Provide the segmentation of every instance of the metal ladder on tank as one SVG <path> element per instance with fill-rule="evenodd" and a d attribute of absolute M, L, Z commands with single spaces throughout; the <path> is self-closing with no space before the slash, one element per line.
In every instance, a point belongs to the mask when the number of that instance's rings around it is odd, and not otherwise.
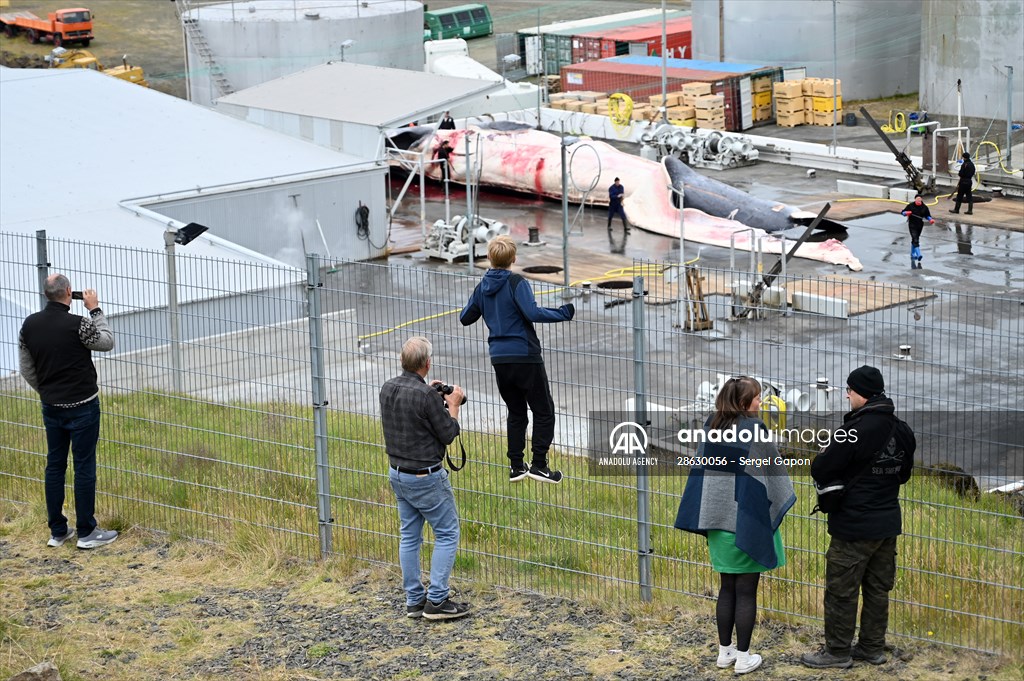
<path fill-rule="evenodd" d="M 221 96 L 232 94 L 235 90 L 214 57 L 214 55 L 207 42 L 198 21 L 190 15 L 189 0 L 175 0 L 177 12 L 190 42 L 208 69 L 209 75 Z"/>

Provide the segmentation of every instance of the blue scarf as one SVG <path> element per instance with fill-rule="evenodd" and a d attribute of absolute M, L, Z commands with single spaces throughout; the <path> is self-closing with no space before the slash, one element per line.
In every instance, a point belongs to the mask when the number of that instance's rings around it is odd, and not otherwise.
<path fill-rule="evenodd" d="M 774 535 L 788 511 L 796 502 L 795 492 L 786 467 L 775 460 L 781 455 L 773 442 L 701 442 L 698 447 L 696 457 L 704 459 L 722 459 L 722 463 L 691 468 L 674 526 L 678 529 L 706 536 L 709 530 L 729 531 L 736 535 L 736 546 L 760 564 L 768 568 L 777 567 L 779 562 L 774 546 Z M 760 419 L 743 416 L 736 424 L 736 432 L 758 433 L 763 440 L 770 432 Z M 740 458 L 760 461 L 756 465 L 748 461 L 741 466 Z M 709 426 L 705 424 L 704 431 L 709 433 Z"/>

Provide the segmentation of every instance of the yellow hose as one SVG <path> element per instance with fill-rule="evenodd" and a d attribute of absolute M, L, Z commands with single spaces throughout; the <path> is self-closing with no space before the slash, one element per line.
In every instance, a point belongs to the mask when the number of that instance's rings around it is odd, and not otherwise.
<path fill-rule="evenodd" d="M 783 399 L 775 395 L 770 395 L 763 399 L 760 408 L 760 413 L 762 420 L 770 430 L 780 431 L 786 428 L 786 404 Z"/>
<path fill-rule="evenodd" d="M 1020 169 L 1012 170 L 1005 167 L 999 147 L 993 142 L 985 140 L 977 145 L 975 151 L 975 156 L 977 156 L 977 149 L 985 145 L 991 145 L 996 149 L 1001 169 L 1008 174 L 1013 174 L 1024 173 L 1024 170 Z"/>
<path fill-rule="evenodd" d="M 616 130 L 630 126 L 632 122 L 633 100 L 627 95 L 623 93 L 614 93 L 609 98 L 608 106 L 609 108 L 609 117 Z"/>
<path fill-rule="evenodd" d="M 887 124 L 882 125 L 880 129 L 885 133 L 890 134 L 897 134 L 905 132 L 907 127 L 906 118 L 905 114 L 902 112 L 897 112 L 895 116 L 895 128 Z M 890 112 L 891 117 L 892 112 Z"/>
<path fill-rule="evenodd" d="M 629 275 L 658 276 L 663 276 L 667 268 L 662 269 L 660 265 L 646 264 L 609 270 L 599 277 L 571 282 L 569 288 L 580 285 L 585 281 L 600 281 L 618 278 Z M 356 337 L 360 345 L 365 340 L 375 337 L 386 335 L 414 324 L 435 319 L 461 311 L 459 307 L 450 310 L 422 317 L 399 324 L 391 328 Z M 566 286 L 540 292 L 535 295 L 539 296 L 556 294 L 566 290 Z M 699 260 L 699 255 L 686 263 L 693 264 Z"/>

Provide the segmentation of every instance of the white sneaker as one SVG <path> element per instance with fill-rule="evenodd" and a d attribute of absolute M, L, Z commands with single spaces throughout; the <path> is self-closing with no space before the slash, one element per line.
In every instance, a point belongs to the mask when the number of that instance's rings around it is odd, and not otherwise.
<path fill-rule="evenodd" d="M 736 662 L 737 652 L 735 645 L 726 646 L 719 645 L 719 655 L 716 663 L 718 668 L 725 669 L 731 666 Z"/>
<path fill-rule="evenodd" d="M 51 536 L 47 543 L 47 546 L 52 547 L 59 547 L 74 536 L 76 532 L 74 528 L 69 528 L 64 536 Z"/>
<path fill-rule="evenodd" d="M 79 538 L 77 544 L 77 548 L 82 549 L 91 549 L 103 546 L 111 543 L 117 539 L 118 535 L 118 531 L 108 530 L 103 530 L 97 527 L 89 535 Z"/>
<path fill-rule="evenodd" d="M 762 664 L 763 660 L 760 655 L 742 651 L 737 651 L 736 655 L 735 670 L 735 674 L 744 674 L 749 673 L 759 668 Z"/>

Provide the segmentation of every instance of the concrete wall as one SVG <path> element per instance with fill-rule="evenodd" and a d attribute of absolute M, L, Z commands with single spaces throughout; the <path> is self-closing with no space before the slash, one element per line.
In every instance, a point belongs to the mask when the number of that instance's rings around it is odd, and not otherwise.
<path fill-rule="evenodd" d="M 1008 82 L 1006 65 L 1013 66 L 1013 118 L 1018 121 L 1024 120 L 1024 4 L 1019 0 L 924 0 L 922 14 L 921 107 L 932 113 L 948 116 L 957 114 L 956 82 L 959 78 L 962 82 L 964 115 L 972 118 L 997 119 L 992 131 L 1005 134 Z"/>
<path fill-rule="evenodd" d="M 693 55 L 698 60 L 720 60 L 720 42 L 724 43 L 724 61 L 761 64 L 786 67 L 807 66 L 807 76 L 831 78 L 833 74 L 833 54 L 837 56 L 837 70 L 844 99 L 866 99 L 916 92 L 918 88 L 921 29 L 921 4 L 913 0 L 842 0 L 834 5 L 831 0 L 774 0 L 770 2 L 752 2 L 748 0 L 723 0 L 722 42 L 720 41 L 719 0 L 693 0 Z M 836 48 L 833 47 L 833 7 L 836 11 Z"/>

